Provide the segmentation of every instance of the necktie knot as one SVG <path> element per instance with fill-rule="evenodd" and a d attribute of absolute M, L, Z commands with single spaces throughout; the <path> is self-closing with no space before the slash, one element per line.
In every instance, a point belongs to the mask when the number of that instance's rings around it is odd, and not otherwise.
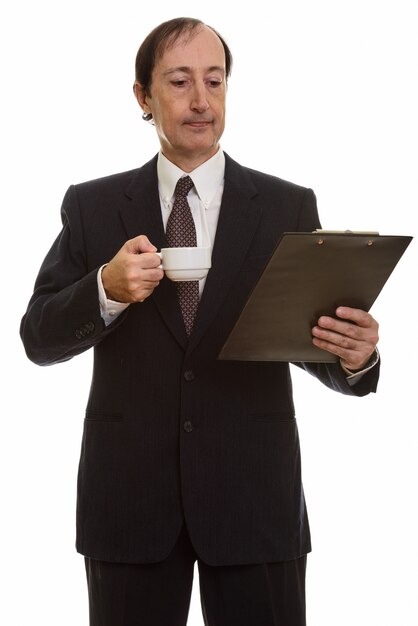
<path fill-rule="evenodd" d="M 175 197 L 186 197 L 194 185 L 194 184 L 190 176 L 184 176 L 179 179 L 176 185 L 175 192 Z"/>

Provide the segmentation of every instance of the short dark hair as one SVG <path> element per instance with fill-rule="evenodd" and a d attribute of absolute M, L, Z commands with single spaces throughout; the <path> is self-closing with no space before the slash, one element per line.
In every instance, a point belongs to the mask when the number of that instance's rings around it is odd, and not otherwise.
<path fill-rule="evenodd" d="M 184 34 L 191 36 L 201 27 L 206 26 L 212 30 L 219 38 L 223 46 L 225 54 L 225 60 L 226 80 L 230 76 L 232 65 L 232 54 L 227 44 L 221 35 L 217 31 L 200 20 L 192 18 L 182 17 L 164 22 L 152 30 L 142 43 L 136 56 L 135 69 L 135 79 L 140 84 L 147 95 L 150 95 L 151 82 L 153 69 L 158 58 L 162 56 L 166 49 L 173 45 Z M 150 114 L 143 117 L 149 121 L 153 116 Z"/>

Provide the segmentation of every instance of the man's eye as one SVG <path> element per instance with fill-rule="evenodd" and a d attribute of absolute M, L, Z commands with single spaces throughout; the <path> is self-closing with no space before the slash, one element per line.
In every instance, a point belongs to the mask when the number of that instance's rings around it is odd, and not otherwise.
<path fill-rule="evenodd" d="M 214 80 L 209 80 L 208 83 L 211 88 L 218 88 L 222 85 L 222 81 L 221 81 L 217 79 L 212 79 Z"/>
<path fill-rule="evenodd" d="M 182 87 L 186 84 L 186 80 L 176 80 L 171 83 L 176 87 Z"/>

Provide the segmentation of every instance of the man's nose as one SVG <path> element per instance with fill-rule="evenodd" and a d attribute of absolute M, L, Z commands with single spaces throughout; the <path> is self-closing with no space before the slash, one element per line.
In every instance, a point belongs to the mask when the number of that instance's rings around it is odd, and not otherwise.
<path fill-rule="evenodd" d="M 195 83 L 192 96 L 191 107 L 192 109 L 199 112 L 204 112 L 209 108 L 209 104 L 207 99 L 206 88 L 203 83 Z"/>

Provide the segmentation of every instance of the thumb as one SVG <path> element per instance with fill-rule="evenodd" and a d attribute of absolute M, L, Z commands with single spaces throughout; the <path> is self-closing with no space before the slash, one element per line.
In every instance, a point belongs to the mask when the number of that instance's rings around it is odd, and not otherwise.
<path fill-rule="evenodd" d="M 153 245 L 145 235 L 141 235 L 132 239 L 127 242 L 127 251 L 132 254 L 135 254 L 147 252 L 156 252 L 157 248 Z"/>

